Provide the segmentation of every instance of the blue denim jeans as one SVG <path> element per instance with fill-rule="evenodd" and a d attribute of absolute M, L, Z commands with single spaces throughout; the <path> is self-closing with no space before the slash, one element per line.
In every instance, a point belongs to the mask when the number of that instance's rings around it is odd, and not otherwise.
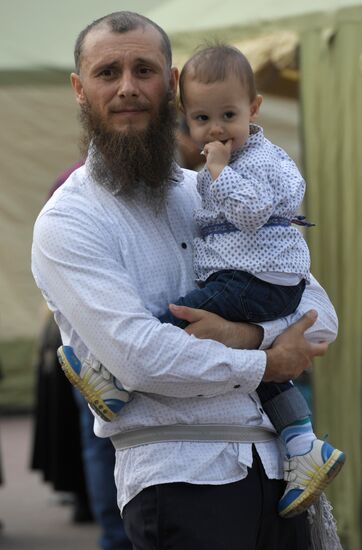
<path fill-rule="evenodd" d="M 246 272 L 231 270 L 224 270 L 216 273 L 209 277 L 201 287 L 194 290 L 174 302 L 176 304 L 209 311 L 231 321 L 238 322 L 242 321 L 254 323 L 275 320 L 293 313 L 298 306 L 305 288 L 305 279 L 295 286 L 276 285 L 265 282 Z M 272 407 L 268 408 L 268 416 L 279 432 L 283 427 L 310 414 L 309 407 L 300 400 L 298 411 L 293 417 L 291 410 L 292 406 L 288 398 L 288 394 L 284 394 L 289 415 L 283 419 L 278 414 L 278 419 L 273 419 Z M 262 406 L 276 398 L 280 401 L 280 394 L 295 387 L 289 382 L 280 384 L 272 383 L 261 383 L 257 389 Z M 164 323 L 170 323 L 184 329 L 189 322 L 175 318 L 169 310 L 164 314 L 160 316 L 159 320 Z"/>
<path fill-rule="evenodd" d="M 95 435 L 93 429 L 94 418 L 85 400 L 78 391 L 73 390 L 80 410 L 80 415 L 83 459 L 90 504 L 93 514 L 101 530 L 99 545 L 102 550 L 131 550 L 132 546 L 126 535 L 117 502 L 116 488 L 114 478 L 115 450 L 109 438 L 100 438 Z"/>
<path fill-rule="evenodd" d="M 255 323 L 274 320 L 289 315 L 295 311 L 301 299 L 305 286 L 305 279 L 295 286 L 274 285 L 266 282 L 246 272 L 231 270 L 224 270 L 211 275 L 201 287 L 190 291 L 187 295 L 176 300 L 175 304 L 209 311 L 231 321 L 243 321 Z M 161 322 L 167 322 L 185 329 L 188 323 L 176 318 L 168 311 L 159 317 Z"/>

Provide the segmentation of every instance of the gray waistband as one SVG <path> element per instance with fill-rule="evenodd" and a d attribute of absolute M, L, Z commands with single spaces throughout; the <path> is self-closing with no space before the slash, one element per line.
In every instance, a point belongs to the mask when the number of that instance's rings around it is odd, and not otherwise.
<path fill-rule="evenodd" d="M 151 443 L 157 443 L 175 441 L 225 442 L 253 443 L 268 442 L 274 440 L 278 435 L 270 429 L 264 427 L 204 424 L 206 425 L 176 425 L 147 427 L 118 434 L 111 437 L 112 442 L 116 450 L 121 450 Z"/>

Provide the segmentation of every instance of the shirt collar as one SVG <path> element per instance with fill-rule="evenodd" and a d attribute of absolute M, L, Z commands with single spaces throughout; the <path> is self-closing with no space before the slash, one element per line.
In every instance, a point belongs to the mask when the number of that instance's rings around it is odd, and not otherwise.
<path fill-rule="evenodd" d="M 230 158 L 230 162 L 235 161 L 240 155 L 244 151 L 249 147 L 259 142 L 263 139 L 264 136 L 262 127 L 258 125 L 254 124 L 249 124 L 249 136 L 246 142 L 239 148 L 233 152 Z"/>

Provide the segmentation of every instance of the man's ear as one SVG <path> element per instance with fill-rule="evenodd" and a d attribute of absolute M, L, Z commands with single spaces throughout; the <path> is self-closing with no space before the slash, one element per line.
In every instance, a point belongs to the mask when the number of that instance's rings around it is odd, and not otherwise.
<path fill-rule="evenodd" d="M 177 90 L 179 78 L 179 72 L 177 68 L 176 67 L 172 67 L 170 71 L 169 86 L 170 101 L 171 100 L 175 100 L 177 94 Z"/>
<path fill-rule="evenodd" d="M 263 99 L 263 97 L 259 94 L 258 94 L 253 101 L 250 106 L 250 122 L 254 122 L 257 117 L 257 116 L 259 113 L 260 107 L 262 103 Z"/>
<path fill-rule="evenodd" d="M 80 77 L 77 73 L 71 73 L 70 77 L 71 81 L 71 84 L 74 91 L 75 92 L 76 100 L 79 104 L 83 104 L 85 101 L 85 96 L 83 86 Z"/>

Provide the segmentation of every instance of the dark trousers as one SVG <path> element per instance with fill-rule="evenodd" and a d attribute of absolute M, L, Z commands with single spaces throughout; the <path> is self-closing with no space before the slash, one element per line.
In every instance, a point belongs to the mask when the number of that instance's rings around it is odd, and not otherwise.
<path fill-rule="evenodd" d="M 80 413 L 83 461 L 87 480 L 87 486 L 92 512 L 101 530 L 99 541 L 99 547 L 103 550 L 131 550 L 132 546 L 126 536 L 123 523 L 117 503 L 117 493 L 114 478 L 115 455 L 114 448 L 109 438 L 101 438 L 96 436 L 93 429 L 94 417 L 89 409 L 88 404 L 78 391 L 73 387 Z"/>
<path fill-rule="evenodd" d="M 246 272 L 231 270 L 224 270 L 216 273 L 209 277 L 202 287 L 194 290 L 175 301 L 175 304 L 209 311 L 215 313 L 228 320 L 238 322 L 242 321 L 255 323 L 273 320 L 286 316 L 294 312 L 298 306 L 305 288 L 305 279 L 295 286 L 276 285 L 265 282 Z M 298 405 L 293 413 L 293 402 L 296 398 L 294 386 L 289 382 L 279 383 L 261 383 L 256 391 L 271 421 L 279 433 L 289 424 L 310 415 L 309 407 L 301 395 L 297 397 Z M 167 322 L 185 329 L 189 322 L 175 318 L 169 310 L 159 318 L 160 322 Z M 281 394 L 294 388 L 293 395 L 286 394 L 283 401 Z"/>
<path fill-rule="evenodd" d="M 256 453 L 254 453 L 253 465 L 246 478 L 240 481 L 223 485 L 196 485 L 184 483 L 172 483 L 153 486 L 145 489 L 127 504 L 124 510 L 124 523 L 127 534 L 133 545 L 134 550 L 308 550 L 308 533 L 306 513 L 291 519 L 282 519 L 277 514 L 277 504 L 284 490 L 285 484 L 282 480 L 269 480 Z"/>

